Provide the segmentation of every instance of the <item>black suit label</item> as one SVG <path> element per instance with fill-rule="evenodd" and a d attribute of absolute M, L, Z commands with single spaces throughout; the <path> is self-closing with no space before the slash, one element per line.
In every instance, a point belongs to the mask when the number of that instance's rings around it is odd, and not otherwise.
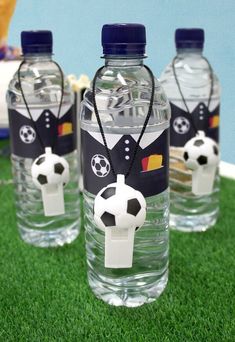
<path fill-rule="evenodd" d="M 175 105 L 176 104 L 171 103 L 171 114 L 170 137 L 170 145 L 177 147 L 183 147 L 186 143 L 190 139 L 195 136 L 195 132 L 192 126 L 191 122 L 192 118 L 197 130 L 203 130 L 207 136 L 211 138 L 217 142 L 219 142 L 219 111 L 220 109 L 219 104 L 211 113 L 202 101 L 196 107 L 190 114 Z"/>
<path fill-rule="evenodd" d="M 130 174 L 126 180 L 126 183 L 142 193 L 146 197 L 156 195 L 162 192 L 168 188 L 168 178 L 169 162 L 168 158 L 169 140 L 169 128 L 159 132 L 144 133 L 132 168 Z M 116 182 L 116 178 L 111 171 L 106 151 L 101 138 L 101 134 L 96 132 L 89 132 L 83 129 L 81 130 L 82 148 L 82 161 L 84 181 L 84 188 L 89 192 L 95 195 L 104 187 L 111 183 Z M 106 134 L 108 145 L 115 171 L 118 174 L 126 174 L 128 170 L 133 154 L 136 145 L 136 141 L 139 135 Z"/>
<path fill-rule="evenodd" d="M 64 155 L 69 153 L 76 149 L 76 117 L 75 106 L 73 105 L 66 109 L 62 105 L 61 112 L 66 111 L 59 119 L 57 124 L 57 119 L 50 109 L 45 109 L 35 115 L 34 111 L 31 109 L 31 113 L 34 119 L 34 124 L 24 109 L 21 113 L 13 109 L 8 109 L 9 117 L 10 136 L 11 144 L 11 152 L 19 157 L 36 159 L 40 154 L 45 153 L 38 137 L 38 133 L 45 146 L 53 146 L 55 142 L 54 154 L 55 153 L 59 155 Z M 58 108 L 56 113 L 58 115 Z M 34 126 L 34 125 L 36 126 L 36 131 Z"/>

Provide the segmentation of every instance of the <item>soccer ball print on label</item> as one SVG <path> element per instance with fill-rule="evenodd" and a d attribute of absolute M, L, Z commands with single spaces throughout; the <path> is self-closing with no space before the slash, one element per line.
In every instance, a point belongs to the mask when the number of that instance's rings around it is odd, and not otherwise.
<path fill-rule="evenodd" d="M 110 170 L 110 164 L 107 158 L 102 155 L 98 154 L 97 154 L 93 156 L 91 160 L 91 166 L 93 171 L 96 176 L 101 177 L 105 177 L 109 174 Z"/>
<path fill-rule="evenodd" d="M 30 126 L 29 125 L 25 125 L 21 127 L 19 131 L 19 136 L 22 142 L 26 144 L 31 144 L 35 141 L 36 137 L 36 133 L 34 129 Z"/>
<path fill-rule="evenodd" d="M 173 127 L 176 133 L 181 134 L 185 134 L 189 131 L 190 127 L 190 123 L 189 120 L 182 116 L 180 116 L 176 118 L 173 123 Z"/>

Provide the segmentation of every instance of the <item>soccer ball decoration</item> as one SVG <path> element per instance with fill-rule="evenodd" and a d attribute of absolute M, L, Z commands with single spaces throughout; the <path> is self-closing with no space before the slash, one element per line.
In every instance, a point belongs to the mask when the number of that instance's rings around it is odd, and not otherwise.
<path fill-rule="evenodd" d="M 36 138 L 36 134 L 34 129 L 31 126 L 25 125 L 21 127 L 19 132 L 20 138 L 24 143 L 29 144 L 30 144 L 34 142 Z"/>
<path fill-rule="evenodd" d="M 105 177 L 109 174 L 110 170 L 110 164 L 108 160 L 103 155 L 97 154 L 93 156 L 91 160 L 91 165 L 92 169 L 96 176 L 101 177 Z"/>
<path fill-rule="evenodd" d="M 53 216 L 60 215 L 65 213 L 64 202 L 64 195 L 63 188 L 69 181 L 69 166 L 67 162 L 64 158 L 52 153 L 50 146 L 45 149 L 45 154 L 40 155 L 33 163 L 31 169 L 32 179 L 35 186 L 41 190 L 43 203 L 44 211 L 45 216 Z"/>
<path fill-rule="evenodd" d="M 120 174 L 117 177 L 117 182 L 111 184 L 100 190 L 95 199 L 94 204 L 94 220 L 98 228 L 105 232 L 105 267 L 110 268 L 127 268 L 132 267 L 134 241 L 135 233 L 144 224 L 146 216 L 146 202 L 142 193 L 125 184 L 125 176 Z"/>
<path fill-rule="evenodd" d="M 182 116 L 180 116 L 176 118 L 173 123 L 173 127 L 175 131 L 179 134 L 185 134 L 189 131 L 190 127 L 190 123 L 189 123 L 188 119 Z"/>
<path fill-rule="evenodd" d="M 198 131 L 198 134 L 187 142 L 184 147 L 183 156 L 185 164 L 188 169 L 192 170 L 192 190 L 193 194 L 198 195 L 208 195 L 212 193 L 216 172 L 219 162 L 219 150 L 218 145 L 212 138 L 206 137 L 204 131 Z"/>

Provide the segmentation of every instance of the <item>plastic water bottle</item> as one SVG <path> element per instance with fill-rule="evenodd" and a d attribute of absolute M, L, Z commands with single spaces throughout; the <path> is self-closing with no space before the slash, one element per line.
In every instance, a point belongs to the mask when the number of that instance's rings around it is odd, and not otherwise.
<path fill-rule="evenodd" d="M 13 174 L 15 186 L 15 192 L 17 225 L 22 239 L 27 243 L 42 247 L 61 246 L 74 240 L 79 232 L 79 201 L 76 141 L 76 114 L 74 110 L 74 97 L 66 78 L 64 82 L 64 95 L 59 118 L 57 120 L 59 104 L 61 100 L 61 75 L 57 66 L 52 60 L 52 33 L 48 31 L 24 31 L 21 35 L 22 48 L 24 61 L 20 71 L 21 85 L 33 119 L 33 123 L 27 110 L 21 93 L 17 72 L 14 76 L 9 85 L 7 96 L 12 154 L 11 155 Z M 44 216 L 41 191 L 35 187 L 32 181 L 31 170 L 32 163 L 37 157 L 45 152 L 40 140 L 47 146 L 55 145 L 55 153 L 64 157 L 70 165 L 70 180 L 64 191 L 65 213 L 57 216 Z"/>
<path fill-rule="evenodd" d="M 192 120 L 197 129 L 204 131 L 207 136 L 218 142 L 219 136 L 220 85 L 217 77 L 211 71 L 207 61 L 202 55 L 204 42 L 204 31 L 201 29 L 177 29 L 175 36 L 177 55 L 174 61 L 176 75 L 179 82 L 182 93 L 188 107 L 190 113 L 188 113 L 178 89 L 171 62 L 163 72 L 160 79 L 171 105 L 171 122 L 170 145 L 170 185 L 171 189 L 170 226 L 171 228 L 187 232 L 196 231 L 204 231 L 215 224 L 218 216 L 219 208 L 219 177 L 217 173 L 213 191 L 210 195 L 196 196 L 191 191 L 192 172 L 185 168 L 183 160 L 183 147 L 188 140 L 195 136 L 195 132 L 192 126 Z M 211 75 L 213 78 L 213 90 L 208 110 L 208 103 L 211 90 Z"/>
<path fill-rule="evenodd" d="M 88 89 L 85 93 L 81 111 L 81 129 L 84 183 L 84 205 L 88 275 L 89 284 L 96 296 L 111 305 L 134 307 L 154 301 L 162 292 L 167 284 L 168 274 L 168 214 L 169 210 L 168 181 L 168 142 L 170 113 L 169 104 L 159 82 L 155 78 L 155 88 L 153 110 L 149 121 L 137 152 L 134 164 L 126 183 L 138 190 L 145 196 L 147 204 L 147 215 L 145 223 L 135 234 L 132 268 L 113 268 L 104 266 L 105 242 L 105 233 L 96 226 L 94 220 L 93 211 L 94 197 L 104 186 L 117 181 L 110 169 L 110 164 L 93 109 L 92 94 L 92 89 Z M 116 173 L 125 174 L 130 164 L 136 144 L 148 111 L 152 87 L 151 79 L 144 65 L 146 39 L 144 26 L 139 24 L 112 24 L 102 26 L 102 41 L 105 64 L 97 78 L 96 85 L 96 101 L 108 147 Z"/>

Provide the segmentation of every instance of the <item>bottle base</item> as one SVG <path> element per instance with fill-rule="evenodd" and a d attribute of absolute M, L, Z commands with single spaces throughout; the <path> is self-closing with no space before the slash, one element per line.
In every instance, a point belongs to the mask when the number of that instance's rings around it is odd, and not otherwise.
<path fill-rule="evenodd" d="M 97 280 L 97 278 L 93 279 L 91 273 L 88 274 L 88 278 L 89 284 L 95 296 L 110 305 L 119 306 L 132 307 L 132 308 L 140 306 L 144 304 L 154 302 L 161 294 L 164 290 L 167 284 L 168 278 L 168 271 L 166 271 L 162 277 L 155 282 L 148 284 L 142 285 L 138 284 L 138 278 L 136 281 L 136 286 L 133 288 L 125 284 L 125 279 L 123 282 L 123 287 L 119 285 L 110 284 L 110 279 L 102 278 L 102 281 Z"/>
<path fill-rule="evenodd" d="M 180 215 L 170 214 L 170 219 L 169 226 L 170 224 L 170 229 L 185 232 L 203 232 L 214 226 L 217 220 L 219 212 L 218 208 L 217 210 L 214 211 L 203 215 Z"/>
<path fill-rule="evenodd" d="M 56 229 L 51 231 L 47 231 L 31 229 L 23 227 L 19 227 L 19 232 L 21 237 L 23 241 L 27 243 L 35 246 L 44 248 L 51 247 L 60 247 L 64 245 L 64 244 L 68 244 L 75 240 L 79 234 L 80 230 L 79 228 L 80 226 L 80 221 L 78 220 L 73 223 L 73 224 L 66 228 L 62 227 L 64 228 Z"/>

